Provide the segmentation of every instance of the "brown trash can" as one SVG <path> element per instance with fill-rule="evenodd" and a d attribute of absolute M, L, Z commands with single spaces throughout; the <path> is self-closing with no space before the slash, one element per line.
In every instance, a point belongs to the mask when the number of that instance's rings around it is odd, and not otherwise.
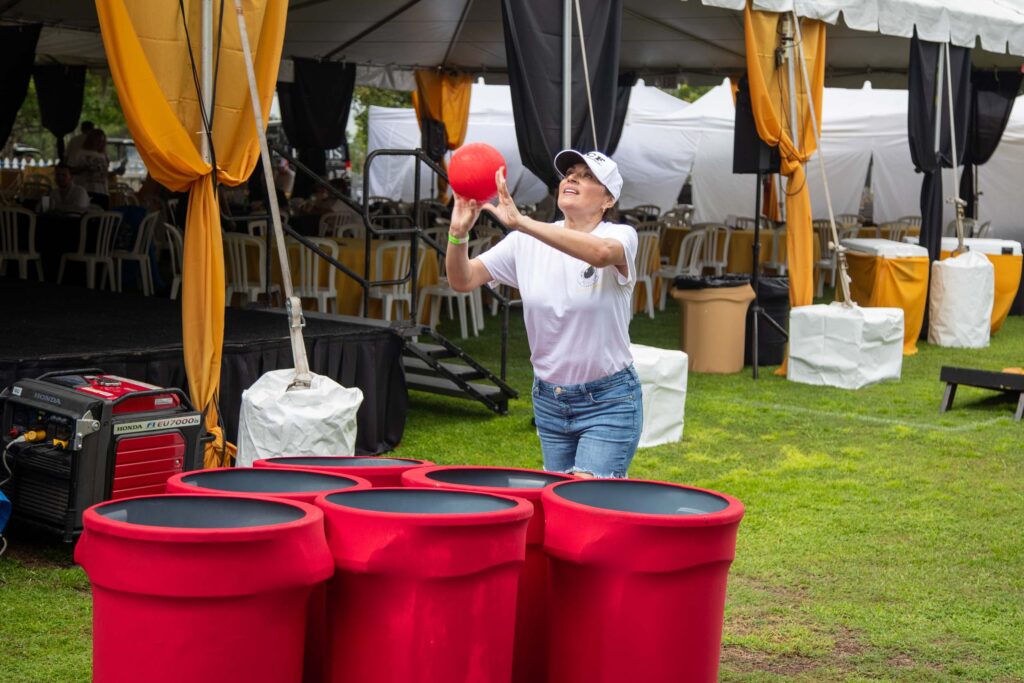
<path fill-rule="evenodd" d="M 754 298 L 754 291 L 746 278 L 676 278 L 671 294 L 680 303 L 680 348 L 689 356 L 689 368 L 690 372 L 715 373 L 734 373 L 743 370 L 746 315 L 750 303 Z"/>

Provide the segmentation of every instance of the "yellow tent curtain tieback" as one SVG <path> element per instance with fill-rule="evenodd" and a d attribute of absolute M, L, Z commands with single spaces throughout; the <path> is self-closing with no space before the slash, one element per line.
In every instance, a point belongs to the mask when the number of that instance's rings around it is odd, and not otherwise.
<path fill-rule="evenodd" d="M 468 127 L 472 79 L 469 75 L 432 70 L 418 70 L 415 75 L 417 87 L 412 98 L 419 125 L 422 129 L 424 116 L 439 121 L 445 125 L 448 141 L 448 149 L 456 149 L 463 144 Z M 442 179 L 438 178 L 439 201 L 447 203 L 447 186 Z M 442 160 L 442 167 L 446 166 Z"/>
<path fill-rule="evenodd" d="M 814 126 L 819 130 L 824 77 L 826 29 L 822 22 L 804 19 L 801 24 L 802 44 L 794 46 L 805 62 L 811 83 L 811 93 L 804 88 L 799 64 L 794 65 L 795 82 L 789 83 L 789 69 L 777 67 L 776 57 L 784 27 L 779 24 L 791 21 L 790 15 L 752 10 L 749 1 L 744 14 L 746 58 L 753 114 L 759 136 L 768 144 L 779 148 L 782 174 L 787 177 L 786 210 L 787 259 L 790 278 L 790 303 L 792 307 L 808 305 L 813 302 L 813 235 L 810 197 L 803 166 L 816 149 Z M 792 119 L 790 92 L 795 93 L 799 139 L 794 141 L 790 123 Z M 815 117 L 811 116 L 808 96 L 813 98 Z M 779 372 L 785 373 L 785 363 Z"/>
<path fill-rule="evenodd" d="M 224 327 L 224 269 L 219 206 L 209 175 L 214 171 L 200 153 L 202 122 L 195 84 L 190 77 L 192 62 L 185 36 L 186 23 L 191 37 L 200 36 L 200 3 L 184 2 L 185 17 L 178 3 L 147 0 L 96 0 L 97 13 L 108 62 L 128 128 L 152 177 L 172 191 L 190 190 L 185 236 L 182 293 L 183 348 L 190 393 L 196 408 L 205 411 L 207 429 L 217 440 L 206 447 L 205 466 L 229 465 L 231 450 L 219 428 L 214 400 L 219 385 Z M 226 17 L 223 27 L 214 25 L 214 35 L 221 37 L 212 141 L 218 163 L 217 182 L 236 186 L 249 177 L 260 155 L 246 78 L 236 76 L 245 73 L 238 26 L 233 17 Z M 276 83 L 287 14 L 287 0 L 246 0 L 244 12 L 253 50 L 261 107 L 266 121 Z"/>

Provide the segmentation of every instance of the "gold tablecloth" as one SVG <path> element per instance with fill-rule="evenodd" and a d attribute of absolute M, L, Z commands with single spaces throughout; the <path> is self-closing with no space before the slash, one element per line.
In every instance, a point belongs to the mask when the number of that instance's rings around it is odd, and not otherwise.
<path fill-rule="evenodd" d="M 851 298 L 863 307 L 893 307 L 903 309 L 905 326 L 904 355 L 912 355 L 918 352 L 916 343 L 922 327 L 928 291 L 929 273 L 929 261 L 927 257 L 887 258 L 870 254 L 848 251 L 847 260 L 851 282 Z M 837 300 L 841 299 L 841 290 L 837 287 Z"/>

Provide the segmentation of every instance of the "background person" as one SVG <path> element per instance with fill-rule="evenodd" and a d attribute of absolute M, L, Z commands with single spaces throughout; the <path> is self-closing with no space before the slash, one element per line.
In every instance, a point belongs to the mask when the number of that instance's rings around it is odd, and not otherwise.
<path fill-rule="evenodd" d="M 81 150 L 69 161 L 74 173 L 75 179 L 88 193 L 92 203 L 96 204 L 105 210 L 110 209 L 109 198 L 109 168 L 110 160 L 106 153 L 106 146 L 107 140 L 104 130 L 97 128 L 93 128 L 87 134 Z"/>
<path fill-rule="evenodd" d="M 80 122 L 80 133 L 71 137 L 65 149 L 64 160 L 69 161 L 75 157 L 81 150 L 83 146 L 89 131 L 93 130 L 95 127 L 93 122 L 86 120 Z"/>
<path fill-rule="evenodd" d="M 82 213 L 86 211 L 90 202 L 90 196 L 83 187 L 74 182 L 70 168 L 65 162 L 61 162 L 56 165 L 54 173 L 55 183 L 49 194 L 49 210 L 58 213 Z"/>
<path fill-rule="evenodd" d="M 450 228 L 446 261 L 448 281 L 456 291 L 469 291 L 493 280 L 520 289 L 534 373 L 533 398 L 535 417 L 546 470 L 606 478 L 625 478 L 643 428 L 641 386 L 632 362 L 628 333 L 635 280 L 634 261 L 638 239 L 633 227 L 607 222 L 604 215 L 616 205 L 623 181 L 614 161 L 602 153 L 565 150 L 556 155 L 554 165 L 562 179 L 558 188 L 557 202 L 566 219 L 549 224 L 521 215 L 515 205 L 500 169 L 497 175 L 499 206 L 483 206 L 512 230 L 503 240 L 477 258 L 468 260 L 466 236 L 482 209 L 475 201 L 456 197 Z"/>

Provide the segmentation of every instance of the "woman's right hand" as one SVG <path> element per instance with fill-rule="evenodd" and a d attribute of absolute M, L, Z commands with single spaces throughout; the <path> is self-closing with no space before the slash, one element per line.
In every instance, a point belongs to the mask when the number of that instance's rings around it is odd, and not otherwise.
<path fill-rule="evenodd" d="M 478 219 L 481 209 L 477 201 L 473 199 L 465 199 L 456 194 L 454 196 L 454 205 L 450 222 L 449 231 L 452 236 L 456 238 L 461 239 L 465 237 Z"/>

